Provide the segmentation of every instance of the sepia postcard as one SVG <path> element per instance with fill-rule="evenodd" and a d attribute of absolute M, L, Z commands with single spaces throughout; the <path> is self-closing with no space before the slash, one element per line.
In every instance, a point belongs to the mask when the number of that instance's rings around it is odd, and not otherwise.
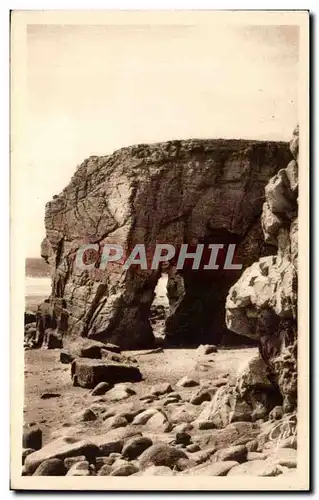
<path fill-rule="evenodd" d="M 309 99 L 309 12 L 301 11 L 11 11 L 11 490 L 308 491 L 310 487 L 309 438 Z"/>

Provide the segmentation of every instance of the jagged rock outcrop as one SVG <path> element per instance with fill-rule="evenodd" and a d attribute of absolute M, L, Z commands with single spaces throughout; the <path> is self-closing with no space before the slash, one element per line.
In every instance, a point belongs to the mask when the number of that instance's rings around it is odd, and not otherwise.
<path fill-rule="evenodd" d="M 299 131 L 298 126 L 294 132 L 290 147 L 293 158 L 285 169 L 280 169 L 276 175 L 270 180 L 265 189 L 266 198 L 261 219 L 265 240 L 277 246 L 277 254 L 260 259 L 245 271 L 237 283 L 230 289 L 226 304 L 226 321 L 228 328 L 239 334 L 253 338 L 260 342 L 260 353 L 269 368 L 269 375 L 274 383 L 278 386 L 283 398 L 283 412 L 291 412 L 296 408 L 297 400 L 297 293 L 298 271 L 298 143 Z"/>
<path fill-rule="evenodd" d="M 40 253 L 41 251 L 41 256 L 45 261 L 46 263 L 50 263 L 50 261 L 53 257 L 54 259 L 53 251 L 50 243 L 48 239 L 46 238 L 44 238 L 41 244 L 41 248 Z"/>
<path fill-rule="evenodd" d="M 247 267 L 262 255 L 269 254 L 259 225 L 266 184 L 272 176 L 283 169 L 291 159 L 288 145 L 284 143 L 238 140 L 189 140 L 128 147 L 104 157 L 91 157 L 82 163 L 64 190 L 45 206 L 46 240 L 42 247 L 42 255 L 52 265 L 52 300 L 65 298 L 69 314 L 69 334 L 117 343 L 121 348 L 136 348 L 147 347 L 152 343 L 153 335 L 149 320 L 149 311 L 161 270 L 143 270 L 135 266 L 125 269 L 118 263 L 103 271 L 99 269 L 99 259 L 89 270 L 76 267 L 75 258 L 78 248 L 85 243 L 98 243 L 100 249 L 108 242 L 123 245 L 126 256 L 136 244 L 145 244 L 151 255 L 157 242 L 177 245 L 184 243 L 237 243 L 237 261 Z M 167 321 L 167 335 L 178 342 L 199 342 L 219 343 L 225 330 L 224 313 L 225 298 L 230 287 L 239 277 L 242 271 L 185 271 L 178 273 L 182 284 L 172 302 L 171 314 Z M 171 266 L 171 276 L 175 276 L 174 266 Z M 174 289 L 169 279 L 168 289 Z"/>

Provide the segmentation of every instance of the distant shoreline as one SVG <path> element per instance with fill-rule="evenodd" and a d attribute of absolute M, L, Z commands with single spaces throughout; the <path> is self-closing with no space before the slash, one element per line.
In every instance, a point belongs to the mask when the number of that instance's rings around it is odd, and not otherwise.
<path fill-rule="evenodd" d="M 43 258 L 39 257 L 41 258 L 26 258 L 25 263 L 25 273 L 26 277 L 33 277 L 37 278 L 44 277 L 50 277 L 50 266 L 45 262 Z"/>
<path fill-rule="evenodd" d="M 50 276 L 25 276 L 25 310 L 35 312 L 38 306 L 44 299 L 48 298 L 51 292 L 51 281 Z"/>

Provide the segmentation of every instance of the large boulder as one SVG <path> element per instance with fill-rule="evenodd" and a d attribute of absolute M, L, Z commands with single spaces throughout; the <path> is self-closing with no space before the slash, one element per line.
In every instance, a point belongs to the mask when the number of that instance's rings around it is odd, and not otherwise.
<path fill-rule="evenodd" d="M 240 421 L 251 421 L 252 407 L 245 400 L 241 398 L 233 387 L 224 386 L 219 388 L 211 401 L 207 403 L 207 404 L 203 410 L 196 419 L 197 423 L 204 422 L 211 422 L 217 428 L 222 428 L 233 422 Z"/>
<path fill-rule="evenodd" d="M 259 354 L 249 357 L 238 367 L 237 374 L 236 385 L 235 390 L 239 397 L 249 403 L 253 411 L 251 415 L 253 421 L 266 417 L 272 409 L 282 404 L 282 398 L 278 389 L 271 381 L 271 374 L 268 367 Z"/>
<path fill-rule="evenodd" d="M 91 440 L 98 447 L 99 451 L 99 455 L 106 456 L 110 455 L 112 453 L 121 453 L 123 447 L 126 442 L 132 437 L 141 436 L 141 433 L 137 430 L 133 429 L 129 427 L 118 427 L 120 428 L 113 429 L 104 434 L 92 437 Z"/>
<path fill-rule="evenodd" d="M 39 465 L 33 474 L 33 476 L 62 476 L 66 475 L 66 469 L 62 460 L 57 458 L 52 458 L 44 461 Z"/>
<path fill-rule="evenodd" d="M 78 358 L 73 361 L 71 367 L 71 377 L 76 379 L 76 384 L 84 388 L 92 389 L 101 382 L 106 382 L 114 384 L 121 382 L 136 382 L 141 380 L 142 376 L 138 367 L 114 362 L 110 362 L 96 359 Z"/>
<path fill-rule="evenodd" d="M 122 455 L 130 460 L 134 460 L 135 459 L 148 448 L 153 444 L 152 440 L 150 438 L 143 436 L 135 436 L 127 441 L 127 442 L 123 448 L 122 453 Z"/>
<path fill-rule="evenodd" d="M 180 468 L 181 458 L 184 465 L 183 461 L 188 459 L 187 455 L 181 450 L 167 444 L 159 444 L 155 444 L 146 449 L 139 458 L 139 462 L 142 469 L 145 469 L 153 465 L 158 466 L 166 466 L 172 469 L 176 468 L 178 469 Z"/>
<path fill-rule="evenodd" d="M 234 422 L 222 429 L 214 429 L 207 431 L 202 431 L 198 434 L 192 435 L 193 442 L 198 443 L 203 450 L 210 449 L 217 450 L 234 445 L 238 445 L 245 444 L 254 439 L 259 435 L 260 429 L 256 424 L 249 422 Z"/>
<path fill-rule="evenodd" d="M 22 444 L 24 449 L 25 448 L 29 448 L 35 450 L 39 450 L 42 446 L 42 431 L 39 427 L 26 425 L 23 429 Z"/>
<path fill-rule="evenodd" d="M 24 466 L 27 472 L 32 474 L 42 463 L 50 459 L 60 459 L 61 461 L 68 457 L 83 455 L 87 458 L 88 461 L 93 462 L 99 451 L 98 447 L 91 442 L 70 437 L 61 437 L 49 443 L 37 451 L 28 455 L 25 460 Z"/>
<path fill-rule="evenodd" d="M 25 311 L 24 316 L 24 324 L 27 325 L 31 323 L 35 323 L 36 321 L 36 313 L 31 311 Z"/>
<path fill-rule="evenodd" d="M 104 344 L 100 342 L 93 341 L 89 339 L 83 338 L 79 338 L 71 342 L 70 341 L 68 345 L 60 354 L 60 361 L 65 364 L 70 363 L 75 359 L 79 357 L 97 359 L 102 359 L 102 348 L 104 348 Z"/>
<path fill-rule="evenodd" d="M 42 348 L 53 349 L 61 349 L 63 346 L 63 342 L 61 334 L 56 330 L 51 329 L 47 329 L 45 332 L 44 341 Z"/>
<path fill-rule="evenodd" d="M 226 321 L 228 328 L 241 335 L 255 339 L 260 344 L 260 354 L 268 368 L 268 377 L 280 391 L 283 402 L 283 412 L 291 412 L 296 408 L 297 402 L 297 298 L 298 276 L 298 148 L 299 128 L 295 129 L 290 147 L 294 158 L 284 169 L 280 169 L 267 185 L 265 191 L 266 200 L 263 207 L 262 224 L 265 239 L 277 247 L 276 254 L 261 259 L 245 270 L 241 277 L 232 287 L 229 291 L 226 303 Z"/>
<path fill-rule="evenodd" d="M 245 462 L 247 459 L 247 449 L 245 445 L 237 445 L 235 446 L 230 446 L 229 448 L 225 448 L 218 451 L 216 453 L 213 458 L 214 460 L 219 461 L 236 461 L 239 463 Z"/>
<path fill-rule="evenodd" d="M 103 157 L 92 156 L 81 164 L 66 187 L 46 205 L 45 221 L 46 237 L 41 254 L 51 264 L 53 280 L 52 285 L 52 301 L 66 299 L 69 315 L 68 324 L 70 337 L 84 337 L 117 343 L 121 348 L 149 348 L 154 339 L 149 318 L 156 285 L 160 274 L 158 269 L 142 269 L 138 266 L 125 267 L 120 263 L 111 263 L 104 269 L 100 266 L 103 246 L 109 243 L 122 245 L 124 261 L 136 244 L 145 244 L 147 256 L 151 259 L 156 242 L 172 243 L 176 248 L 183 243 L 196 242 L 238 244 L 238 260 L 246 267 L 266 251 L 258 221 L 264 199 L 264 188 L 268 181 L 292 159 L 286 143 L 242 140 L 192 140 L 172 141 L 149 145 L 130 146 Z M 167 335 L 172 342 L 211 343 L 219 342 L 225 330 L 224 316 L 222 310 L 229 287 L 240 275 L 241 271 L 201 272 L 186 271 L 176 274 L 181 283 L 175 288 L 175 273 L 170 275 L 168 287 L 170 306 L 170 315 L 166 323 Z M 80 268 L 76 259 L 78 250 L 85 244 L 95 245 L 86 255 L 88 267 Z"/>

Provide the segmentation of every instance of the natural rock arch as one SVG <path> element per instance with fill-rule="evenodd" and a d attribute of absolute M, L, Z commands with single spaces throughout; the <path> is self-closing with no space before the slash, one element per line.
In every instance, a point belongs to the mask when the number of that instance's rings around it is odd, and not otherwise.
<path fill-rule="evenodd" d="M 136 244 L 143 243 L 151 252 L 157 242 L 171 243 L 176 246 L 194 241 L 209 243 L 221 239 L 237 243 L 237 256 L 244 268 L 269 252 L 263 238 L 260 222 L 265 186 L 271 177 L 291 160 L 287 143 L 240 140 L 186 140 L 128 147 L 105 157 L 91 157 L 78 168 L 67 187 L 45 207 L 46 240 L 41 253 L 52 265 L 52 300 L 65 298 L 69 312 L 69 335 L 90 337 L 119 344 L 123 348 L 142 348 L 150 345 L 154 339 L 148 316 L 161 270 L 124 269 L 118 265 L 102 273 L 97 269 L 83 270 L 74 265 L 74 258 L 79 247 L 87 242 L 100 244 L 113 243 L 121 244 L 128 253 Z M 226 276 L 193 271 L 181 273 L 185 291 L 171 301 L 172 310 L 167 322 L 167 334 L 179 344 L 205 341 L 220 342 L 225 331 L 224 318 L 224 305 L 228 290 L 239 277 L 241 272 Z M 199 306 L 190 315 L 188 307 L 191 303 Z M 168 287 L 172 289 L 174 280 L 172 271 Z"/>

